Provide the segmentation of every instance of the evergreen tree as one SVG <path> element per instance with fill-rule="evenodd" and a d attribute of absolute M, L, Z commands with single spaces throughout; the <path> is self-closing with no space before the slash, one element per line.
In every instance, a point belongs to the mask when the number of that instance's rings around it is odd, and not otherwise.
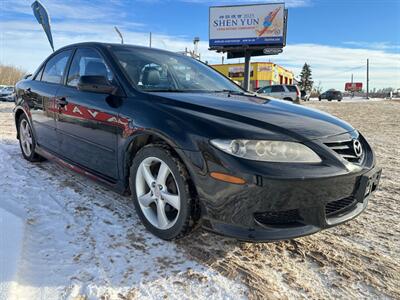
<path fill-rule="evenodd" d="M 306 63 L 305 63 L 300 74 L 300 81 L 299 85 L 301 89 L 309 92 L 311 91 L 313 86 L 312 75 L 311 66 Z"/>

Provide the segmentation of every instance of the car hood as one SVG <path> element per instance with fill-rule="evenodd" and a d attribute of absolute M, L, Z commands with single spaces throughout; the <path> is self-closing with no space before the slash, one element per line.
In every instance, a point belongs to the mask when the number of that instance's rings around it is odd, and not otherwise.
<path fill-rule="evenodd" d="M 279 127 L 291 132 L 297 136 L 307 140 L 327 137 L 353 131 L 354 129 L 351 125 L 344 121 L 331 115 L 318 110 L 306 107 L 286 101 L 271 98 L 267 99 L 249 95 L 234 95 L 226 93 L 183 93 L 161 92 L 150 93 L 173 101 L 167 101 L 171 105 L 176 105 L 181 106 L 183 103 L 186 108 L 193 110 L 199 109 L 203 112 L 214 114 L 222 113 L 225 118 L 243 122 L 243 119 L 251 121 L 254 120 L 266 125 L 269 127 Z"/>

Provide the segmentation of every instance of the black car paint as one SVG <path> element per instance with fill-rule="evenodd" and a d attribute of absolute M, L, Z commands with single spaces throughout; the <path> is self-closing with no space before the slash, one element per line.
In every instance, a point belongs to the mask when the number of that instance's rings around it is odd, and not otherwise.
<path fill-rule="evenodd" d="M 200 201 L 203 226 L 210 230 L 240 239 L 265 241 L 306 235 L 351 219 L 365 208 L 367 200 L 358 195 L 366 189 L 361 183 L 378 171 L 372 150 L 365 139 L 347 123 L 325 113 L 283 101 L 262 99 L 249 95 L 235 95 L 227 93 L 191 93 L 141 92 L 135 89 L 118 64 L 110 51 L 112 44 L 84 43 L 69 46 L 59 50 L 54 55 L 64 50 L 85 47 L 96 49 L 112 69 L 120 90 L 119 96 L 81 92 L 64 84 L 56 85 L 33 80 L 41 68 L 33 76 L 18 83 L 15 113 L 17 118 L 22 112 L 28 116 L 38 143 L 38 153 L 63 162 L 75 170 L 107 183 L 120 193 L 128 193 L 128 172 L 134 144 L 142 136 L 154 136 L 171 146 L 186 165 Z M 323 159 L 320 164 L 289 164 L 258 162 L 236 158 L 209 145 L 212 138 L 236 138 L 281 140 L 302 142 L 315 151 Z M 351 164 L 326 146 L 325 142 L 345 140 L 360 138 L 364 147 L 364 159 L 357 165 Z M 298 209 L 303 222 L 297 226 L 267 226 L 256 221 L 253 214 L 265 211 L 280 211 Z M 335 223 L 325 218 L 324 207 L 326 203 L 357 194 L 362 210 L 354 210 Z M 214 171 L 222 172 L 246 179 L 246 185 L 237 185 L 215 180 L 208 175 Z M 61 100 L 66 100 L 65 106 L 56 104 Z M 378 184 L 379 177 L 373 182 Z"/>

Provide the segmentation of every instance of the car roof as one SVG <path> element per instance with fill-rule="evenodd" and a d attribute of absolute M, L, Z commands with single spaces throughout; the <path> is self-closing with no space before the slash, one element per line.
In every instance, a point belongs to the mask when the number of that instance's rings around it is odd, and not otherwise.
<path fill-rule="evenodd" d="M 162 49 L 146 47 L 147 46 L 142 46 L 130 44 L 109 43 L 99 42 L 80 42 L 82 43 L 78 43 L 67 45 L 61 48 L 56 50 L 56 52 L 58 52 L 69 49 L 69 48 L 80 47 L 95 47 L 107 49 L 111 48 L 124 49 L 145 49 L 151 51 L 159 51 L 163 52 L 176 54 L 176 53 Z"/>

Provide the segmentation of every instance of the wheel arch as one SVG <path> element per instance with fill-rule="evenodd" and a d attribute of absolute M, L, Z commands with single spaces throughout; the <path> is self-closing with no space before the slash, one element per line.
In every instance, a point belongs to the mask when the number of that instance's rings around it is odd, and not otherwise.
<path fill-rule="evenodd" d="M 188 176 L 189 191 L 194 202 L 193 211 L 193 216 L 196 220 L 200 219 L 202 212 L 200 201 L 196 187 L 193 178 L 193 170 L 189 166 L 188 160 L 182 151 L 171 141 L 167 138 L 157 133 L 148 131 L 143 131 L 141 133 L 131 137 L 132 138 L 128 141 L 124 151 L 123 166 L 123 178 L 124 184 L 126 188 L 126 194 L 130 195 L 131 193 L 129 184 L 130 168 L 133 160 L 137 152 L 141 149 L 147 145 L 154 144 L 162 144 L 168 146 L 169 150 L 180 159 L 183 164 L 187 170 Z"/>
<path fill-rule="evenodd" d="M 123 177 L 124 183 L 127 189 L 128 193 L 130 193 L 129 183 L 130 169 L 133 160 L 137 152 L 145 146 L 151 144 L 162 144 L 168 146 L 171 152 L 179 158 L 187 169 L 188 174 L 190 182 L 190 187 L 193 192 L 197 197 L 197 192 L 193 181 L 192 170 L 188 165 L 188 161 L 184 154 L 177 146 L 177 145 L 168 138 L 158 133 L 150 131 L 142 131 L 142 132 L 133 136 L 128 140 L 124 149 L 122 162 L 123 168 Z"/>

